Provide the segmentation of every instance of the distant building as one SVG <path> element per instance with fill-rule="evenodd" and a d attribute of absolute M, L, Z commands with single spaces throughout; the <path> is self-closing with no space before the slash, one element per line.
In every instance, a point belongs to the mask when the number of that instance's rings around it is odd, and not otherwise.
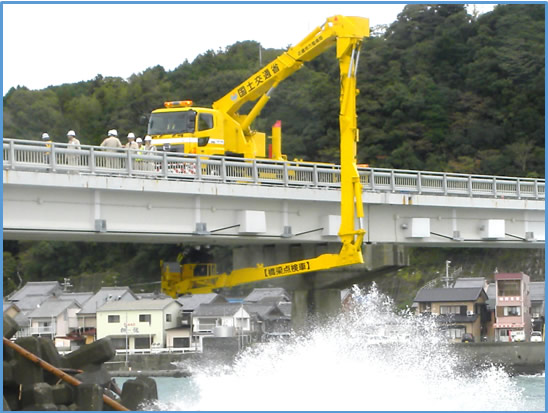
<path fill-rule="evenodd" d="M 495 322 L 494 327 L 496 341 L 511 341 L 510 335 L 511 331 L 518 330 L 524 330 L 527 340 L 529 339 L 532 325 L 530 310 L 531 306 L 530 291 L 530 280 L 529 276 L 523 273 L 497 273 L 495 276 L 495 297 L 496 301 Z"/>
<path fill-rule="evenodd" d="M 291 301 L 291 298 L 285 289 L 281 288 L 255 288 L 250 294 L 243 299 L 243 303 L 258 303 L 260 302 L 264 304 L 268 303 L 272 303 L 277 304 L 280 302 L 287 302 Z"/>
<path fill-rule="evenodd" d="M 204 337 L 212 336 L 221 337 L 232 337 L 237 336 L 241 338 L 241 342 L 245 344 L 251 341 L 252 326 L 251 325 L 251 316 L 242 303 L 221 303 L 219 304 L 201 304 L 193 313 L 193 331 L 199 341 L 199 349 L 203 348 L 203 341 Z"/>
<path fill-rule="evenodd" d="M 165 299 L 119 300 L 106 303 L 97 309 L 97 340 L 109 336 L 115 348 L 133 350 L 138 349 L 165 348 L 167 343 L 166 336 L 166 331 L 178 326 L 180 309 L 181 305 L 175 300 L 171 298 Z"/>
<path fill-rule="evenodd" d="M 434 288 L 430 289 L 424 288 L 418 291 L 414 301 L 417 305 L 417 313 L 435 316 L 436 320 L 449 338 L 455 341 L 460 341 L 464 333 L 472 333 L 477 340 L 486 334 L 489 318 L 489 314 L 487 310 L 487 295 L 482 286 L 470 288 Z"/>
<path fill-rule="evenodd" d="M 81 335 L 86 337 L 86 343 L 88 343 L 95 339 L 97 323 L 96 322 L 96 318 L 97 310 L 107 303 L 118 301 L 136 301 L 137 297 L 132 292 L 129 287 L 103 287 L 83 304 L 82 308 L 77 315 L 78 323 L 78 330 Z"/>

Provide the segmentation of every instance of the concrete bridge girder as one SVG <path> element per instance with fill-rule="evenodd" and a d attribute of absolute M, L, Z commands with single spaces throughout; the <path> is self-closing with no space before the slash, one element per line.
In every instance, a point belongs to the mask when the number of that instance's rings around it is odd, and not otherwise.
<path fill-rule="evenodd" d="M 237 244 L 330 243 L 337 242 L 337 220 L 340 213 L 340 192 L 334 189 L 299 188 L 186 181 L 175 181 L 87 175 L 56 174 L 4 170 L 4 239 L 46 239 L 113 242 L 182 242 L 198 244 Z M 423 246 L 544 248 L 544 200 L 475 198 L 459 196 L 428 195 L 366 191 L 364 195 L 366 242 Z"/>

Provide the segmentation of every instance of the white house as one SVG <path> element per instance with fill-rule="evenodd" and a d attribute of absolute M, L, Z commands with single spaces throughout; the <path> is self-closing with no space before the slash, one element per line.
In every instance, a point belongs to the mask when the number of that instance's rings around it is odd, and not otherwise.
<path fill-rule="evenodd" d="M 131 301 L 112 301 L 101 306 L 97 311 L 97 340 L 109 336 L 116 349 L 139 349 L 162 348 L 166 347 L 166 330 L 179 326 L 180 305 L 177 301 L 171 298 L 166 299 L 147 299 Z"/>
<path fill-rule="evenodd" d="M 53 340 L 57 337 L 64 337 L 69 333 L 77 328 L 77 319 L 76 315 L 80 310 L 80 306 L 75 300 L 62 300 L 52 297 L 42 303 L 27 315 L 29 322 L 29 327 L 28 331 L 29 335 L 50 336 Z"/>
<path fill-rule="evenodd" d="M 193 327 L 194 333 L 199 341 L 199 348 L 202 348 L 202 341 L 204 336 L 232 337 L 237 336 L 242 337 L 243 342 L 250 342 L 251 326 L 250 315 L 242 303 L 221 303 L 219 304 L 201 304 L 193 311 Z"/>

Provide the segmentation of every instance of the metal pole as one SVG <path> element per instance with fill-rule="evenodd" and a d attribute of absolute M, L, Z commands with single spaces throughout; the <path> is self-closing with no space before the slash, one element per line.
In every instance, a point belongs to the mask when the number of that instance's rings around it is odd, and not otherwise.
<path fill-rule="evenodd" d="M 25 349 L 17 344 L 12 342 L 4 336 L 3 339 L 3 343 L 16 351 L 24 357 L 38 365 L 44 369 L 70 384 L 76 386 L 80 385 L 82 382 L 50 364 Z M 106 395 L 103 395 L 103 401 L 108 405 L 119 411 L 128 411 L 130 410 Z"/>

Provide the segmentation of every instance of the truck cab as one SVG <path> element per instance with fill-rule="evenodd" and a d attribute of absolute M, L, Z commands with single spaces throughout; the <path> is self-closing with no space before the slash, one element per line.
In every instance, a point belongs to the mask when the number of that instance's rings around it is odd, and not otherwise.
<path fill-rule="evenodd" d="M 172 101 L 163 103 L 165 107 L 152 111 L 148 125 L 148 133 L 152 138 L 152 143 L 158 150 L 191 154 L 220 155 L 225 155 L 222 123 L 219 119 L 219 112 L 210 108 L 192 107 L 192 101 Z"/>

